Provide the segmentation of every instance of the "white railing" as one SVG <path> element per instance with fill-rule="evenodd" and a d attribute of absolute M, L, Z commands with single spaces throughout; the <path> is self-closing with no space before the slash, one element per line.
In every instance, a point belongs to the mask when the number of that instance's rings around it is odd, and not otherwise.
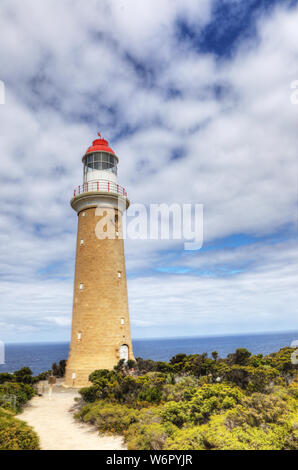
<path fill-rule="evenodd" d="M 115 193 L 123 196 L 127 196 L 127 192 L 126 192 L 125 188 L 114 182 L 105 180 L 98 180 L 96 181 L 90 181 L 83 184 L 74 189 L 74 197 L 75 197 L 83 193 L 94 192 L 106 192 Z"/>

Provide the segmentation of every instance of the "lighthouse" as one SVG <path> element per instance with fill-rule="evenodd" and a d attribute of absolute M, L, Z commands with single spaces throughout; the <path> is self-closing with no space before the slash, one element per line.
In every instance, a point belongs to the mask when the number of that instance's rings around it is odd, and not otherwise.
<path fill-rule="evenodd" d="M 118 158 L 105 139 L 98 134 L 99 138 L 93 141 L 83 157 L 83 183 L 74 190 L 71 206 L 77 213 L 78 221 L 73 306 L 72 329 L 70 351 L 66 367 L 65 386 L 80 387 L 91 385 L 87 377 L 96 369 L 112 369 L 120 359 L 134 359 L 131 340 L 130 330 L 122 221 L 123 213 L 129 206 L 126 190 L 119 185 L 117 176 Z"/>

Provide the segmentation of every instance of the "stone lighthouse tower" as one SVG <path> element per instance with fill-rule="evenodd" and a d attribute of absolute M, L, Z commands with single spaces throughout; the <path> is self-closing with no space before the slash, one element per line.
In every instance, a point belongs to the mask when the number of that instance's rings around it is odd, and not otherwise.
<path fill-rule="evenodd" d="M 81 387 L 89 384 L 88 378 L 91 372 L 98 369 L 112 369 L 120 359 L 134 359 L 131 342 L 123 239 L 122 234 L 122 213 L 130 206 L 125 189 L 118 184 L 117 175 L 118 158 L 105 139 L 101 138 L 95 139 L 83 157 L 83 183 L 74 192 L 71 205 L 78 215 L 78 224 L 74 289 L 72 329 L 70 352 L 66 368 L 65 386 Z"/>

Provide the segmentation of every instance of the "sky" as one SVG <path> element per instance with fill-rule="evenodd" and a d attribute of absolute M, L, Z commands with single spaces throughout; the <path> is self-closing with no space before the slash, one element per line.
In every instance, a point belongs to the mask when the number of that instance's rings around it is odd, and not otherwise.
<path fill-rule="evenodd" d="M 74 189 L 82 180 L 82 156 L 99 130 L 119 156 L 119 183 L 126 188 L 130 200 L 135 203 L 196 203 L 204 205 L 204 242 L 201 251 L 185 251 L 183 241 L 147 240 L 126 240 L 125 245 L 132 338 L 233 334 L 255 332 L 297 330 L 297 192 L 298 106 L 291 102 L 291 83 L 298 79 L 298 7 L 296 1 L 234 0 L 92 0 L 85 2 L 74 0 L 2 0 L 0 8 L 0 78 L 5 84 L 5 104 L 0 104 L 0 290 L 1 294 L 0 337 L 1 341 L 66 341 L 70 339 L 77 218 L 69 203 Z"/>

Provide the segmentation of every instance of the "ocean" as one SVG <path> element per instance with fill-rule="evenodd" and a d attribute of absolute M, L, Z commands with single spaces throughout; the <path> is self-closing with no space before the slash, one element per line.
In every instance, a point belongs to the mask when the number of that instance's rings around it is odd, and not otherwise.
<path fill-rule="evenodd" d="M 134 353 L 135 357 L 149 358 L 153 360 L 167 361 L 172 357 L 178 353 L 193 354 L 206 352 L 210 355 L 212 351 L 216 350 L 221 357 L 225 357 L 230 353 L 234 352 L 238 348 L 246 348 L 254 354 L 261 354 L 265 355 L 277 351 L 282 347 L 289 346 L 293 341 L 298 340 L 298 331 L 296 332 L 288 332 L 257 334 L 223 336 L 162 338 L 154 339 L 137 339 L 133 340 Z M 12 343 L 5 344 L 5 364 L 0 365 L 0 372 L 12 372 L 26 366 L 30 367 L 35 375 L 50 369 L 53 362 L 57 362 L 62 359 L 67 359 L 69 348 L 69 343 L 47 343 L 24 343 L 20 344 Z"/>

